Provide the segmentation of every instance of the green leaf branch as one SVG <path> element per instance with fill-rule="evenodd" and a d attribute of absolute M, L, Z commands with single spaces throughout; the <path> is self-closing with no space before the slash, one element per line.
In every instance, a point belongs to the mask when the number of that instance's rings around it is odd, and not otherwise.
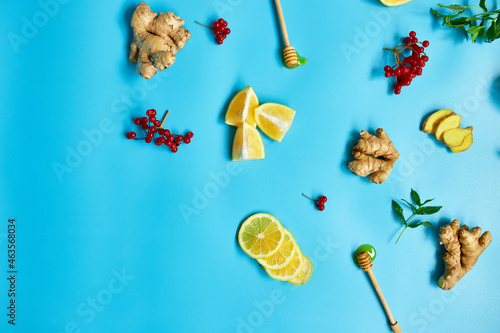
<path fill-rule="evenodd" d="M 464 6 L 458 5 L 447 5 L 437 4 L 439 7 L 448 9 L 452 11 L 450 15 L 440 14 L 437 10 L 431 9 L 431 12 L 439 18 L 443 18 L 443 26 L 445 25 L 451 28 L 460 28 L 465 32 L 467 37 L 471 36 L 472 42 L 476 42 L 478 38 L 483 38 L 486 42 L 490 43 L 494 40 L 500 37 L 500 9 L 489 12 L 485 4 L 486 0 L 480 0 L 479 5 Z M 472 8 L 478 8 L 483 11 L 471 16 L 463 15 L 467 10 Z"/>
<path fill-rule="evenodd" d="M 427 199 L 422 204 L 419 194 L 415 190 L 411 189 L 411 198 L 414 204 L 404 199 L 400 199 L 409 206 L 412 210 L 412 215 L 407 219 L 405 219 L 403 209 L 396 201 L 392 200 L 392 206 L 396 214 L 400 219 L 404 227 L 397 240 L 396 243 L 397 244 L 402 235 L 407 228 L 416 228 L 422 225 L 426 227 L 434 227 L 434 225 L 428 221 L 419 222 L 415 222 L 411 223 L 413 219 L 417 216 L 422 215 L 431 215 L 439 212 L 442 206 L 423 206 L 426 204 L 434 200 L 435 199 Z"/>

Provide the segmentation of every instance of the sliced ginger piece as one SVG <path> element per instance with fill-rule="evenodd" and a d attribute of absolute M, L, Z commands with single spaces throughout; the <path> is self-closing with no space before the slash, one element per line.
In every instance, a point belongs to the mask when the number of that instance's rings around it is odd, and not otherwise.
<path fill-rule="evenodd" d="M 457 153 L 462 152 L 468 149 L 469 149 L 473 142 L 473 136 L 472 131 L 470 134 L 466 135 L 462 144 L 458 147 L 448 147 L 455 153 Z"/>
<path fill-rule="evenodd" d="M 458 128 L 460 127 L 462 115 L 450 115 L 441 121 L 436 129 L 434 133 L 436 137 L 439 141 L 443 141 L 443 135 L 445 131 L 452 129 Z"/>
<path fill-rule="evenodd" d="M 450 224 L 441 227 L 439 234 L 440 244 L 444 245 L 446 251 L 442 256 L 445 266 L 445 273 L 438 279 L 438 286 L 444 290 L 450 290 L 465 274 L 471 270 L 478 260 L 479 257 L 491 242 L 492 237 L 490 232 L 486 231 L 481 235 L 482 231 L 480 227 L 474 227 L 469 232 L 469 227 L 465 225 L 460 226 L 460 221 L 454 219 Z"/>
<path fill-rule="evenodd" d="M 434 134 L 440 122 L 447 117 L 451 115 L 455 115 L 455 113 L 451 110 L 447 109 L 443 109 L 435 112 L 425 119 L 422 125 L 422 131 L 429 134 Z"/>
<path fill-rule="evenodd" d="M 468 127 L 464 129 L 460 128 L 457 128 L 445 131 L 443 134 L 443 140 L 447 147 L 457 147 L 461 146 L 464 142 L 465 137 L 469 134 L 472 133 L 473 127 Z"/>

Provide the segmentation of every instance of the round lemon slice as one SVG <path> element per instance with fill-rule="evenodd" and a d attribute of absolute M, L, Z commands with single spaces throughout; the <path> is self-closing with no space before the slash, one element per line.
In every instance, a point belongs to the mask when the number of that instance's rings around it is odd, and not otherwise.
<path fill-rule="evenodd" d="M 264 145 L 263 144 L 262 139 L 257 129 L 245 123 L 239 126 L 235 133 L 232 150 L 232 160 L 235 161 L 247 160 L 262 159 L 265 157 Z"/>
<path fill-rule="evenodd" d="M 262 266 L 268 269 L 279 269 L 284 267 L 288 265 L 293 258 L 296 251 L 297 246 L 295 240 L 290 232 L 284 228 L 283 229 L 285 234 L 283 243 L 278 250 L 272 255 L 266 258 L 257 260 Z"/>
<path fill-rule="evenodd" d="M 241 226 L 238 233 L 238 241 L 243 251 L 251 257 L 257 259 L 265 258 L 270 256 L 277 252 L 285 238 L 285 232 L 279 221 L 272 215 L 264 213 L 259 213 L 251 216 L 244 221 Z"/>
<path fill-rule="evenodd" d="M 281 142 L 284 136 L 289 129 L 291 125 L 296 112 L 287 106 L 275 103 L 265 103 L 255 109 L 255 119 L 258 126 L 262 131 L 272 139 L 276 141 Z"/>
<path fill-rule="evenodd" d="M 310 278 L 312 274 L 313 268 L 313 267 L 312 263 L 310 259 L 304 255 L 304 264 L 299 274 L 295 277 L 287 281 L 290 283 L 294 285 L 302 285 L 306 283 Z"/>
<path fill-rule="evenodd" d="M 287 281 L 297 276 L 301 271 L 305 261 L 302 253 L 299 247 L 300 246 L 296 246 L 296 251 L 292 259 L 288 265 L 282 268 L 276 270 L 264 268 L 268 274 L 270 276 L 274 279 L 282 281 Z"/>
<path fill-rule="evenodd" d="M 412 0 L 380 0 L 384 5 L 389 6 L 398 6 L 409 2 Z"/>
<path fill-rule="evenodd" d="M 252 87 L 249 86 L 244 89 L 236 94 L 231 101 L 225 116 L 225 123 L 229 125 L 236 126 L 240 126 L 245 122 L 251 126 L 256 127 L 256 124 L 254 116 L 254 112 L 255 108 L 259 105 L 258 99 Z"/>

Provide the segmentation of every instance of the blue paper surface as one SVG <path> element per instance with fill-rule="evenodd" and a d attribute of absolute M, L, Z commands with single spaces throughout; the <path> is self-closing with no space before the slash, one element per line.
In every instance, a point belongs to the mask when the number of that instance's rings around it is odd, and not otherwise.
<path fill-rule="evenodd" d="M 500 323 L 497 246 L 499 229 L 500 105 L 500 42 L 471 44 L 460 32 L 449 30 L 429 13 L 437 1 L 415 1 L 391 9 L 375 1 L 281 1 L 291 43 L 310 63 L 291 71 L 281 65 L 282 38 L 272 1 L 219 0 L 215 1 L 149 1 L 152 11 L 172 11 L 184 19 L 192 36 L 172 67 L 146 81 L 138 75 L 128 57 L 134 1 L 46 1 L 5 2 L 0 5 L 2 61 L 0 143 L 0 287 L 0 332 L 390 332 L 385 314 L 366 275 L 352 263 L 352 254 L 360 244 L 370 243 L 378 250 L 373 270 L 394 315 L 405 332 L 496 332 Z M 411 187 L 444 208 L 428 220 L 441 226 L 455 219 L 491 231 L 494 240 L 473 269 L 449 292 L 436 286 L 443 269 L 437 228 L 408 229 L 397 245 L 393 244 L 402 228 L 391 208 L 391 199 L 409 198 Z M 308 284 L 298 287 L 272 279 L 239 248 L 236 237 L 240 222 L 257 211 L 273 214 L 293 233 L 304 254 L 312 259 L 315 268 Z M 297 111 L 294 123 L 280 144 L 263 135 L 266 159 L 232 163 L 230 153 L 235 128 L 223 124 L 229 98 L 250 84 L 261 102 L 284 103 Z M 379 186 L 350 173 L 346 166 L 361 129 L 373 132 L 382 126 L 401 155 L 387 181 Z M 413 29 L 420 40 L 429 40 L 429 61 L 422 74 L 397 97 L 391 91 L 391 79 L 384 78 L 383 67 L 394 62 L 391 54 L 382 48 L 396 46 Z M 175 133 L 195 132 L 191 144 L 181 146 L 178 153 L 124 138 L 126 132 L 139 129 L 132 122 L 151 108 L 170 111 L 165 126 Z M 474 126 L 474 145 L 465 153 L 455 154 L 419 128 L 427 115 L 445 107 L 463 116 L 462 127 Z M 9 323 L 8 228 L 10 218 L 16 221 L 15 326 Z M 220 47 L 215 43 L 212 32 L 194 22 L 210 23 L 223 16 L 232 32 Z M 302 194 L 328 197 L 325 211 L 319 212 Z"/>

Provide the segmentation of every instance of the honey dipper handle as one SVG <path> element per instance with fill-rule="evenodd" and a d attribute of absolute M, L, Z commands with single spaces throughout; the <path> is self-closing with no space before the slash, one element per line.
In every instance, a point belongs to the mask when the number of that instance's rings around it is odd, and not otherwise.
<path fill-rule="evenodd" d="M 280 0 L 275 0 L 275 4 L 276 6 L 282 32 L 285 46 L 286 47 L 290 46 L 290 44 L 284 18 L 280 2 Z"/>
<path fill-rule="evenodd" d="M 398 324 L 395 320 L 391 312 L 383 294 L 375 277 L 372 271 L 372 270 L 365 271 L 368 275 L 378 296 L 380 301 L 389 320 L 391 328 L 395 333 L 402 333 L 401 329 Z"/>

